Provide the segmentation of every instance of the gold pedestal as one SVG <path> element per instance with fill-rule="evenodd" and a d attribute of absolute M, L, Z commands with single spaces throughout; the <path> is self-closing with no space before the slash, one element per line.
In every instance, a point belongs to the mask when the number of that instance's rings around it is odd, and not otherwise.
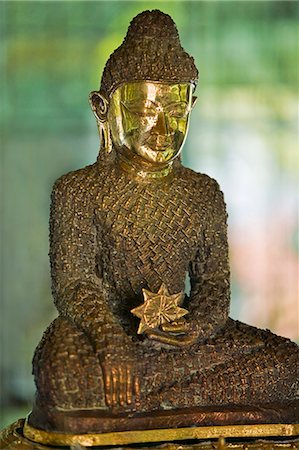
<path fill-rule="evenodd" d="M 224 450 L 228 449 L 241 450 L 248 450 L 299 449 L 299 424 L 240 425 L 162 429 L 88 434 L 73 434 L 48 432 L 31 427 L 25 420 L 21 419 L 2 431 L 0 437 L 0 448 L 7 450 L 19 449 L 26 450 L 41 450 L 52 449 L 61 450 L 61 447 L 69 447 L 76 450 L 87 447 L 100 448 L 111 446 L 123 447 L 125 445 L 127 450 L 131 448 L 127 446 L 134 443 L 134 449 L 138 448 L 137 444 L 142 444 L 142 450 L 147 450 L 145 444 L 149 442 L 151 449 L 178 450 L 189 450 L 193 449 L 204 450 Z M 182 441 L 177 444 L 173 441 Z M 152 443 L 158 443 L 153 447 Z"/>

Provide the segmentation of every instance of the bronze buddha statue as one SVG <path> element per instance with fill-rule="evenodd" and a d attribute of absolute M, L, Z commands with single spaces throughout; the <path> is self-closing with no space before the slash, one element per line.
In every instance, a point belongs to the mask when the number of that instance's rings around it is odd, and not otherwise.
<path fill-rule="evenodd" d="M 42 430 L 84 433 L 129 429 L 128 420 L 135 427 L 160 427 L 164 417 L 175 426 L 191 426 L 195 423 L 266 423 L 293 422 L 296 417 L 298 347 L 289 340 L 229 318 L 230 284 L 225 203 L 217 182 L 208 176 L 183 167 L 179 156 L 187 133 L 190 114 L 195 101 L 194 93 L 198 77 L 194 61 L 182 48 L 174 22 L 169 16 L 158 11 L 145 11 L 133 19 L 123 43 L 110 57 L 105 67 L 99 92 L 91 92 L 90 99 L 101 134 L 101 150 L 95 164 L 63 176 L 54 184 L 50 223 L 50 254 L 54 300 L 59 314 L 46 331 L 34 355 L 33 370 L 37 391 L 35 404 L 28 425 Z M 186 274 L 190 276 L 191 292 L 184 295 Z"/>

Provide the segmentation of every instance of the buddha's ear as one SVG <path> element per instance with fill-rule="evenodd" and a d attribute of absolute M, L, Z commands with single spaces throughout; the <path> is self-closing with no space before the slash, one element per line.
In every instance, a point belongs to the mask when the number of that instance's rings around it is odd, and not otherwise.
<path fill-rule="evenodd" d="M 192 110 L 197 102 L 198 98 L 199 97 L 194 96 L 192 96 L 191 108 Z"/>
<path fill-rule="evenodd" d="M 101 93 L 97 91 L 92 91 L 89 96 L 89 102 L 91 106 L 93 112 L 98 121 L 103 122 L 107 121 L 107 116 L 108 108 L 109 104 L 107 99 Z"/>

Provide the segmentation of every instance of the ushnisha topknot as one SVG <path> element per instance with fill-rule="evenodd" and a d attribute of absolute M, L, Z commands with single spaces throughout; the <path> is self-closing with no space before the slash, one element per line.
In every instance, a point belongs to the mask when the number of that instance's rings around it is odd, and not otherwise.
<path fill-rule="evenodd" d="M 137 15 L 131 22 L 124 40 L 120 47 L 115 50 L 108 60 L 104 69 L 101 81 L 100 92 L 108 98 L 115 89 L 120 85 L 126 82 L 147 80 L 152 81 L 179 82 L 189 82 L 196 86 L 198 79 L 198 71 L 195 65 L 193 57 L 187 54 L 181 46 L 178 32 L 175 24 L 170 16 L 158 10 L 145 11 Z"/>

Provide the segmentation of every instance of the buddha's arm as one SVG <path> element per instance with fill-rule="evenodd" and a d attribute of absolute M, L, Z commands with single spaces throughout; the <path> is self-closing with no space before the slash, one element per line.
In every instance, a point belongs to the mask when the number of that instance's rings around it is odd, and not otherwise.
<path fill-rule="evenodd" d="M 191 286 L 190 300 L 188 309 L 190 310 L 189 319 L 191 327 L 198 338 L 205 338 L 210 336 L 225 324 L 228 317 L 230 298 L 230 275 L 227 236 L 227 214 L 223 195 L 215 181 L 211 181 L 211 188 L 209 197 L 207 200 L 205 225 L 203 229 L 203 235 L 202 242 L 197 251 L 195 258 L 190 264 L 189 270 Z"/>
<path fill-rule="evenodd" d="M 130 338 L 112 313 L 106 301 L 108 286 L 104 286 L 96 271 L 96 233 L 93 221 L 93 209 L 88 190 L 80 188 L 80 180 L 66 180 L 62 178 L 55 184 L 52 195 L 50 222 L 50 254 L 53 296 L 55 304 L 60 314 L 64 316 L 86 334 L 98 355 L 104 369 L 104 376 L 107 382 L 108 397 L 106 397 L 107 403 L 114 403 L 112 384 L 120 383 L 121 373 L 116 374 L 117 381 L 112 375 L 112 369 L 115 374 L 115 366 L 127 370 L 133 344 Z"/>

